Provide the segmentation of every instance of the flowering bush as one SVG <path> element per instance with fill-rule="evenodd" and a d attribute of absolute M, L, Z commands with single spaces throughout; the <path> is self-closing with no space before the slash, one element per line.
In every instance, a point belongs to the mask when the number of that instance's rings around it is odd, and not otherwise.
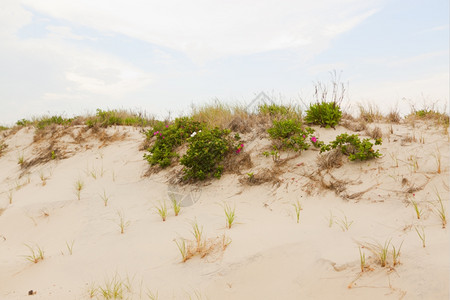
<path fill-rule="evenodd" d="M 342 134 L 337 136 L 335 140 L 326 145 L 322 145 L 320 151 L 321 153 L 333 149 L 340 149 L 343 154 L 349 156 L 349 160 L 353 161 L 357 159 L 361 160 L 366 160 L 374 158 L 380 157 L 381 155 L 378 150 L 374 151 L 372 147 L 374 144 L 370 142 L 370 139 L 366 138 L 361 141 L 357 134 L 349 135 L 346 133 Z M 375 140 L 375 145 L 381 145 L 382 141 L 381 138 Z"/>
<path fill-rule="evenodd" d="M 181 158 L 180 163 L 185 166 L 183 170 L 184 174 L 184 179 L 204 180 L 212 176 L 220 178 L 223 172 L 224 167 L 221 163 L 227 154 L 233 149 L 237 149 L 236 152 L 239 153 L 243 147 L 243 143 L 236 147 L 233 146 L 233 141 L 228 137 L 230 132 L 228 129 L 223 130 L 216 128 L 211 130 L 205 129 L 188 138 L 189 147 L 185 155 Z"/>
<path fill-rule="evenodd" d="M 302 125 L 299 121 L 291 119 L 285 119 L 287 120 L 273 121 L 273 126 L 267 130 L 271 138 L 278 140 L 281 142 L 283 148 L 292 149 L 290 150 L 299 151 L 306 150 L 311 146 L 308 142 L 310 136 L 314 133 L 314 129 L 307 127 L 303 129 Z M 314 145 L 321 145 L 317 138 L 314 137 L 315 143 L 311 138 L 311 143 Z"/>
<path fill-rule="evenodd" d="M 237 146 L 236 149 L 236 153 L 239 154 L 243 148 L 244 146 L 244 144 L 241 144 Z"/>
<path fill-rule="evenodd" d="M 151 153 L 144 155 L 144 158 L 152 165 L 159 165 L 163 168 L 169 166 L 172 162 L 172 158 L 179 156 L 174 150 L 174 149 L 184 143 L 191 135 L 195 135 L 197 131 L 201 133 L 201 129 L 206 126 L 202 123 L 194 121 L 190 118 L 184 117 L 182 118 L 177 118 L 173 124 L 167 124 L 163 122 L 160 122 L 155 125 L 153 129 L 146 132 L 147 139 L 152 140 L 154 137 L 156 140 L 152 147 L 147 150 Z"/>
<path fill-rule="evenodd" d="M 319 139 L 314 136 L 312 136 L 310 140 L 313 145 L 317 148 L 319 148 L 323 146 L 324 144 L 324 142 L 317 140 Z"/>

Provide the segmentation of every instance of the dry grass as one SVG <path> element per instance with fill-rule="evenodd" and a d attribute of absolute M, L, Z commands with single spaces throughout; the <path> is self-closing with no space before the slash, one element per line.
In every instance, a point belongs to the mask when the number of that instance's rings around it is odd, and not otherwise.
<path fill-rule="evenodd" d="M 8 145 L 2 141 L 0 141 L 0 157 L 2 156 L 6 149 L 7 149 Z"/>
<path fill-rule="evenodd" d="M 375 127 L 371 129 L 367 129 L 366 131 L 366 135 L 370 136 L 371 138 L 376 139 L 382 138 L 383 135 L 380 127 L 376 126 Z"/>
<path fill-rule="evenodd" d="M 240 178 L 239 182 L 244 185 L 249 185 L 251 186 L 256 185 L 260 185 L 266 183 L 271 183 L 274 185 L 279 185 L 281 184 L 281 180 L 279 176 L 282 172 L 279 167 L 275 167 L 271 169 L 269 169 L 265 168 L 261 169 L 256 173 L 253 172 L 251 176 L 247 174 L 243 177 Z"/>
<path fill-rule="evenodd" d="M 328 170 L 334 168 L 338 168 L 342 166 L 343 164 L 343 155 L 341 151 L 337 149 L 334 149 L 330 151 L 325 153 L 326 154 L 321 154 L 317 156 L 316 161 L 317 165 L 320 170 Z"/>
<path fill-rule="evenodd" d="M 247 122 L 251 122 L 251 118 L 243 106 L 237 105 L 231 105 L 223 103 L 217 100 L 213 101 L 213 102 L 199 106 L 192 106 L 190 115 L 194 121 L 203 122 L 207 124 L 212 127 L 226 128 L 230 127 L 230 123 L 234 128 L 231 129 L 233 130 L 241 132 L 246 132 L 249 127 Z"/>
<path fill-rule="evenodd" d="M 366 130 L 367 126 L 367 122 L 363 120 L 357 120 L 353 121 L 349 120 L 344 120 L 340 122 L 340 126 L 341 125 L 347 129 L 348 129 L 354 132 L 360 132 Z"/>
<path fill-rule="evenodd" d="M 383 120 L 383 116 L 380 111 L 378 107 L 375 104 L 371 103 L 366 103 L 365 105 L 361 104 L 358 105 L 359 113 L 359 119 L 364 121 L 365 122 L 370 123 Z"/>
<path fill-rule="evenodd" d="M 387 114 L 385 118 L 387 122 L 391 123 L 395 123 L 396 124 L 400 123 L 401 119 L 400 112 L 399 114 L 398 108 L 393 108 L 395 109 L 391 109 L 391 111 Z"/>

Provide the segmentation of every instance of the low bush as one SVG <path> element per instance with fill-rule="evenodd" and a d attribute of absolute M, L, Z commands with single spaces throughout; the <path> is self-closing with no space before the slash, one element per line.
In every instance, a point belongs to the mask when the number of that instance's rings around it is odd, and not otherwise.
<path fill-rule="evenodd" d="M 353 161 L 358 159 L 362 161 L 374 158 L 380 157 L 381 155 L 378 150 L 373 150 L 373 145 L 367 137 L 361 141 L 357 134 L 350 135 L 344 133 L 337 136 L 335 140 L 330 142 L 329 144 L 323 144 L 321 147 L 320 152 L 330 151 L 332 149 L 339 149 L 343 154 L 348 156 L 349 160 Z M 381 138 L 375 140 L 375 145 L 381 145 Z"/>
<path fill-rule="evenodd" d="M 147 118 L 143 113 L 139 113 L 131 112 L 123 110 L 105 110 L 97 109 L 95 116 L 87 118 L 85 124 L 89 127 L 98 126 L 102 127 L 106 127 L 115 125 L 134 126 L 139 126 L 143 127 L 150 126 L 154 123 L 153 119 Z"/>
<path fill-rule="evenodd" d="M 278 119 L 287 118 L 294 118 L 301 119 L 302 116 L 301 111 L 298 107 L 290 105 L 280 105 L 272 103 L 273 104 L 263 104 L 258 106 L 258 113 L 261 115 L 268 115 L 272 118 L 280 118 Z"/>
<path fill-rule="evenodd" d="M 179 156 L 174 150 L 177 147 L 181 145 L 192 135 L 194 135 L 200 132 L 205 128 L 205 124 L 192 120 L 192 118 L 184 117 L 182 118 L 178 118 L 170 125 L 163 122 L 159 122 L 150 130 L 146 132 L 147 139 L 149 140 L 156 139 L 155 143 L 147 150 L 151 153 L 144 155 L 144 158 L 152 165 L 160 165 L 163 169 L 172 163 L 172 158 Z"/>
<path fill-rule="evenodd" d="M 293 119 L 288 119 L 284 120 L 279 120 L 281 121 L 274 120 L 272 127 L 267 130 L 271 138 L 280 141 L 282 148 L 296 151 L 300 151 L 307 150 L 310 146 L 312 144 L 317 147 L 321 147 L 321 142 L 317 138 L 311 135 L 314 133 L 314 129 L 309 127 L 303 128 L 302 124 L 298 121 Z"/>
<path fill-rule="evenodd" d="M 331 102 L 321 101 L 309 105 L 309 107 L 306 111 L 305 121 L 309 124 L 319 125 L 322 127 L 330 128 L 330 127 L 334 128 L 338 125 L 341 118 L 342 114 L 341 110 L 339 106 L 336 102 Z"/>
<path fill-rule="evenodd" d="M 186 154 L 181 158 L 180 163 L 185 166 L 183 170 L 185 180 L 193 179 L 196 180 L 203 180 L 212 177 L 220 178 L 224 169 L 223 165 L 221 164 L 227 154 L 231 154 L 233 151 L 239 154 L 244 146 L 242 143 L 237 144 L 235 139 L 229 137 L 230 130 L 226 129 L 219 129 L 219 128 L 210 129 L 205 128 L 193 135 L 188 140 L 189 145 Z"/>
<path fill-rule="evenodd" d="M 61 116 L 52 116 L 50 117 L 44 117 L 38 121 L 37 121 L 36 125 L 35 125 L 37 129 L 43 129 L 48 126 L 55 124 L 58 125 L 62 125 L 67 126 L 71 125 L 71 124 L 73 120 L 72 118 L 65 118 Z"/>

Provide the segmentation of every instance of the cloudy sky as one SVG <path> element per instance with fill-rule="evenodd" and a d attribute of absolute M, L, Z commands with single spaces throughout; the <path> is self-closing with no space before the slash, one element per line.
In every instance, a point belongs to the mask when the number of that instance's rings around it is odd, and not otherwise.
<path fill-rule="evenodd" d="M 314 82 L 330 82 L 330 71 L 336 70 L 343 82 L 348 83 L 348 102 L 354 104 L 361 102 L 377 103 L 383 110 L 397 105 L 402 109 L 408 108 L 408 100 L 418 104 L 439 102 L 442 107 L 449 101 L 449 0 L 443 0 L 319 0 L 260 0 L 256 1 L 178 0 L 157 1 L 147 0 L 120 1 L 116 0 L 0 0 L 0 124 L 9 125 L 19 119 L 45 114 L 62 114 L 69 116 L 110 108 L 140 109 L 159 116 L 174 115 L 188 111 L 192 104 L 202 104 L 216 99 L 232 103 L 248 103 L 261 91 L 287 102 L 302 100 L 307 102 L 312 100 Z"/>

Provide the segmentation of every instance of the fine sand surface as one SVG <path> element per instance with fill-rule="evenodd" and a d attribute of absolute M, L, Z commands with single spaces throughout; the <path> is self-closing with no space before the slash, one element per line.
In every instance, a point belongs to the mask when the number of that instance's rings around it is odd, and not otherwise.
<path fill-rule="evenodd" d="M 345 158 L 341 167 L 318 173 L 316 159 L 320 152 L 311 149 L 297 156 L 293 153 L 283 152 L 279 163 L 260 154 L 271 147 L 267 134 L 254 132 L 242 135 L 245 145 L 243 153 L 249 153 L 254 166 L 240 169 L 241 174 L 224 174 L 221 179 L 193 185 L 177 184 L 175 179 L 181 167 L 177 166 L 145 176 L 149 168 L 140 149 L 145 137 L 138 128 L 126 127 L 108 128 L 106 139 L 91 138 L 75 139 L 69 133 L 57 138 L 56 159 L 24 168 L 17 163 L 22 155 L 25 165 L 49 145 L 45 137 L 33 143 L 34 128 L 24 128 L 2 139 L 8 147 L 0 158 L 0 299 L 99 299 L 103 299 L 101 290 L 114 286 L 121 288 L 125 299 L 166 299 L 449 299 L 450 239 L 448 226 L 444 230 L 437 212 L 439 193 L 445 209 L 449 210 L 449 136 L 442 128 L 429 123 L 417 122 L 413 124 L 369 124 L 369 128 L 379 126 L 383 134 L 383 145 L 374 147 L 384 155 L 380 158 L 364 162 L 350 162 Z M 202 252 L 183 262 L 175 241 L 193 244 L 192 225 L 195 221 L 201 229 L 207 242 Z M 338 125 L 337 130 L 314 127 L 321 140 L 328 142 L 342 132 L 352 132 Z M 225 203 L 235 208 L 236 218 L 231 228 L 227 228 L 224 210 Z M 32 253 L 25 245 L 44 251 L 44 259 L 34 263 L 25 258 Z M 169 194 L 183 201 L 180 214 L 176 217 L 171 209 Z M 386 267 L 381 267 L 377 252 L 389 241 Z M 163 222 L 155 210 L 165 200 L 169 209 L 167 220 Z M 260 184 L 251 184 L 248 173 L 269 177 L 271 181 Z M 400 250 L 399 264 L 393 265 L 392 246 Z M 366 257 L 366 268 L 361 273 L 359 248 Z M 294 207 L 297 199 L 302 207 L 298 224 Z M 77 200 L 75 185 L 78 180 L 85 183 Z M 419 220 L 410 200 L 415 200 L 421 213 Z M 121 235 L 119 214 L 123 217 L 124 231 Z M 425 248 L 417 232 L 425 236 Z M 27 294 L 31 289 L 36 292 L 32 297 Z M 442 168 L 438 174 L 438 158 Z M 106 207 L 103 198 L 109 197 Z"/>

